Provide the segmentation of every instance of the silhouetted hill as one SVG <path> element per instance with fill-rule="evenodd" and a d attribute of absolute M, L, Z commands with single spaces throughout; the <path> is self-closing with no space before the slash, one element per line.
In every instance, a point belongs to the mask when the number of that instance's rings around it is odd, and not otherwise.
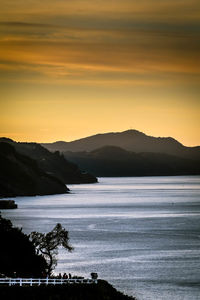
<path fill-rule="evenodd" d="M 32 159 L 28 157 L 17 152 L 14 147 L 9 144 L 5 142 L 1 143 L 0 141 L 0 164 L 1 168 L 0 177 L 0 197 L 21 196 L 42 195 L 51 194 L 66 193 L 68 189 L 63 182 L 56 178 L 52 176 L 47 174 L 39 168 L 36 162 Z"/>
<path fill-rule="evenodd" d="M 113 146 L 120 147 L 126 150 L 138 153 L 143 152 L 164 153 L 181 157 L 193 159 L 200 159 L 200 147 L 186 147 L 171 137 L 155 137 L 149 136 L 143 133 L 136 130 L 128 130 L 123 132 L 99 134 L 77 140 L 70 142 L 63 142 L 63 141 L 52 143 L 43 143 L 42 145 L 51 151 L 55 151 L 58 150 L 62 152 L 69 151 L 75 152 L 86 151 L 92 151 L 99 148 L 106 146 Z"/>
<path fill-rule="evenodd" d="M 39 144 L 35 143 L 22 143 L 18 142 L 18 143 L 6 138 L 0 138 L 0 142 L 9 142 L 18 152 L 31 158 L 35 160 L 40 168 L 46 173 L 55 177 L 56 177 L 66 184 L 73 183 L 92 183 L 97 182 L 96 178 L 90 174 L 85 172 L 81 172 L 77 166 L 73 163 L 66 160 L 63 155 L 61 155 L 57 150 L 54 154 Z"/>
<path fill-rule="evenodd" d="M 17 277 L 41 277 L 45 273 L 47 268 L 47 264 L 44 258 L 40 255 L 36 254 L 36 250 L 34 244 L 29 240 L 29 236 L 23 233 L 20 228 L 13 227 L 12 223 L 8 220 L 1 217 L 0 214 L 0 235 L 1 239 L 0 256 L 0 274 L 10 277 L 14 276 L 14 271 Z M 0 293 L 0 299 L 5 299 Z M 13 300 L 13 297 L 9 298 Z"/>
<path fill-rule="evenodd" d="M 125 295 L 118 291 L 107 282 L 103 280 L 99 280 L 97 284 L 74 284 L 59 286 L 41 286 L 27 287 L 13 286 L 9 287 L 3 286 L 0 287 L 0 295 L 2 300 L 28 300 L 26 299 L 35 300 L 95 300 L 136 300 L 136 298 Z"/>
<path fill-rule="evenodd" d="M 84 169 L 100 177 L 109 176 L 113 177 L 118 176 L 151 176 L 174 175 L 195 175 L 200 174 L 200 161 L 196 161 L 189 159 L 184 158 L 162 153 L 151 153 L 147 152 L 139 153 L 130 152 L 118 147 L 112 146 L 106 146 L 90 152 L 72 152 L 68 151 L 63 154 L 67 157 L 66 158 L 78 164 L 81 169 Z"/>

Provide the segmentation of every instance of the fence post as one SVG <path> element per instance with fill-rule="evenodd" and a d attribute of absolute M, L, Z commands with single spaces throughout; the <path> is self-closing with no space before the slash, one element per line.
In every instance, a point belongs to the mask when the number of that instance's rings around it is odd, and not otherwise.
<path fill-rule="evenodd" d="M 46 279 L 46 285 L 48 285 L 48 276 Z"/>
<path fill-rule="evenodd" d="M 22 286 L 22 278 L 20 278 L 20 286 Z"/>
<path fill-rule="evenodd" d="M 9 278 L 9 286 L 11 286 L 11 278 Z"/>
<path fill-rule="evenodd" d="M 32 277 L 30 280 L 30 286 L 32 286 Z"/>
<path fill-rule="evenodd" d="M 41 282 L 39 277 L 38 285 L 40 286 Z"/>

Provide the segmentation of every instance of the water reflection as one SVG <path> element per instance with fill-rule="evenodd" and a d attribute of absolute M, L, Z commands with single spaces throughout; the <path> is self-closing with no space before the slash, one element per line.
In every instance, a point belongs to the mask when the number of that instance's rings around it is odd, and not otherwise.
<path fill-rule="evenodd" d="M 56 272 L 64 272 L 77 273 L 86 277 L 91 271 L 98 272 L 100 276 L 108 280 L 118 288 L 131 295 L 136 295 L 139 300 L 145 299 L 156 300 L 181 299 L 192 300 L 199 299 L 200 289 L 199 283 L 200 273 L 200 180 L 200 176 L 183 176 L 181 177 L 151 177 L 129 178 L 99 178 L 99 184 L 79 185 L 70 185 L 71 194 L 36 197 L 20 197 L 16 198 L 19 209 L 3 211 L 3 215 L 11 219 L 15 225 L 22 227 L 24 231 L 28 233 L 34 230 L 45 232 L 50 230 L 58 221 L 69 230 L 71 241 L 76 251 L 70 254 L 61 250 L 59 254 L 59 263 Z"/>

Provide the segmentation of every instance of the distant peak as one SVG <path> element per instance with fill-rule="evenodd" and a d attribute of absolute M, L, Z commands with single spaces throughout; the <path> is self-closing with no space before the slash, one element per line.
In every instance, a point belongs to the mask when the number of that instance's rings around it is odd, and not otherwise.
<path fill-rule="evenodd" d="M 123 134 L 124 133 L 128 134 L 141 135 L 146 135 L 144 133 L 134 129 L 128 129 L 128 130 L 121 132 L 119 132 Z"/>

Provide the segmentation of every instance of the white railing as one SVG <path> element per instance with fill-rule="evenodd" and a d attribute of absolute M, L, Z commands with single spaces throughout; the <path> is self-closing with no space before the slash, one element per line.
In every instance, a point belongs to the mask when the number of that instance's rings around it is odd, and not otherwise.
<path fill-rule="evenodd" d="M 61 279 L 55 278 L 57 279 L 51 278 L 0 278 L 0 284 L 12 286 L 13 285 L 17 285 L 21 286 L 26 285 L 31 286 L 50 285 L 54 285 L 73 284 L 90 284 L 97 283 L 97 279 Z"/>

